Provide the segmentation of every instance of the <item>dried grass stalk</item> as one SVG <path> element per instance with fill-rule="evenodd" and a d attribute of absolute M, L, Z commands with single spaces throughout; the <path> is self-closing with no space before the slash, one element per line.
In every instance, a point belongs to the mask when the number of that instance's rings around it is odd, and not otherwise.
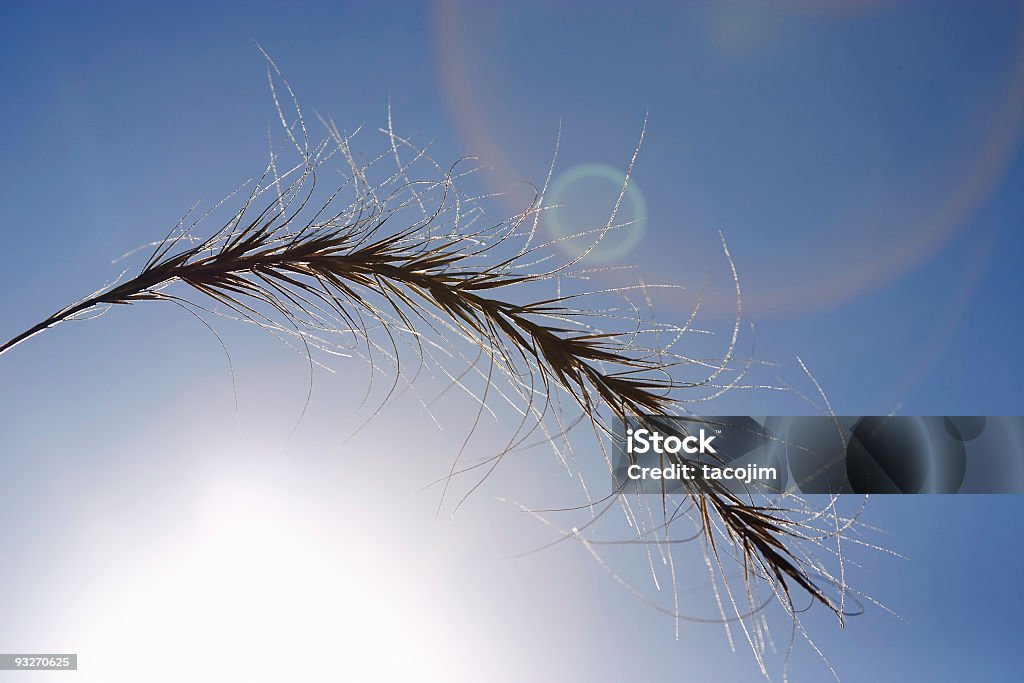
<path fill-rule="evenodd" d="M 389 114 L 385 134 L 390 150 L 383 156 L 361 165 L 350 151 L 350 139 L 331 121 L 321 119 L 328 133 L 320 144 L 311 144 L 300 109 L 287 117 L 274 92 L 286 139 L 284 151 L 298 154 L 298 163 L 281 169 L 282 150 L 272 150 L 267 168 L 229 219 L 213 235 L 199 240 L 185 218 L 155 248 L 139 272 L 57 312 L 0 346 L 0 355 L 45 329 L 117 306 L 146 301 L 172 302 L 200 313 L 228 314 L 273 332 L 310 355 L 362 349 L 374 368 L 389 364 L 395 368 L 394 392 L 400 375 L 413 385 L 425 366 L 476 397 L 486 411 L 494 399 L 507 401 L 523 419 L 502 455 L 522 446 L 538 430 L 553 444 L 581 422 L 591 424 L 603 445 L 610 417 L 644 419 L 648 413 L 679 414 L 699 392 L 714 396 L 736 384 L 741 373 L 725 382 L 736 344 L 739 320 L 723 357 L 716 361 L 691 359 L 672 349 L 693 328 L 645 322 L 634 304 L 585 308 L 586 296 L 625 297 L 632 291 L 644 295 L 646 287 L 567 294 L 562 287 L 587 276 L 580 257 L 554 266 L 555 245 L 538 241 L 538 227 L 546 183 L 523 213 L 491 223 L 478 202 L 455 187 L 476 169 L 443 168 L 393 130 Z M 746 582 L 767 581 L 791 609 L 791 583 L 839 614 L 843 603 L 829 598 L 819 585 L 824 568 L 792 550 L 793 542 L 826 539 L 779 507 L 755 504 L 711 482 L 690 481 L 689 495 L 710 554 L 721 569 L 719 554 L 723 546 L 738 559 Z M 341 160 L 347 170 L 347 180 L 321 200 L 315 189 L 319 170 L 331 159 Z M 458 339 L 478 350 L 461 373 L 450 369 Z M 384 157 L 395 159 L 398 168 L 376 183 L 368 179 Z M 614 210 L 607 224 L 588 233 L 595 245 L 610 231 L 621 229 Z M 415 371 L 400 365 L 400 343 L 415 350 Z M 685 382 L 674 378 L 681 369 L 704 370 L 703 378 Z M 429 181 L 411 180 L 411 172 L 426 165 L 435 176 Z M 286 84 L 271 63 L 268 73 L 272 89 Z M 580 410 L 577 419 L 567 418 L 559 395 Z M 474 375 L 485 381 L 481 392 L 473 393 L 468 378 Z M 644 347 L 641 339 L 669 340 Z M 443 362 L 427 362 L 445 354 Z"/>

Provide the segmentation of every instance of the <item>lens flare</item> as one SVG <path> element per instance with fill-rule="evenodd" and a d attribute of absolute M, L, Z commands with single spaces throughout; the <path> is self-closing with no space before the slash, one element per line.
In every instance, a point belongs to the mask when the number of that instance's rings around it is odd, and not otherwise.
<path fill-rule="evenodd" d="M 559 248 L 571 256 L 579 255 L 600 239 L 586 258 L 591 263 L 612 263 L 620 260 L 641 243 L 645 231 L 647 210 L 643 194 L 633 178 L 627 179 L 625 172 L 610 165 L 591 163 L 574 166 L 555 178 L 549 190 L 544 215 L 546 225 Z M 602 234 L 608 218 L 621 193 L 622 200 L 615 222 L 616 226 Z"/>

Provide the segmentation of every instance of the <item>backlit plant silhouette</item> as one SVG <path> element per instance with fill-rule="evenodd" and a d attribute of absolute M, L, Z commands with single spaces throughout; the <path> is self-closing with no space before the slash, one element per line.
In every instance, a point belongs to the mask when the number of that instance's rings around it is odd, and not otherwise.
<path fill-rule="evenodd" d="M 502 405 L 520 418 L 505 446 L 476 464 L 461 466 L 462 447 L 446 480 L 477 470 L 490 473 L 505 456 L 536 441 L 552 446 L 569 467 L 582 452 L 610 463 L 607 444 L 612 418 L 645 419 L 649 413 L 682 414 L 689 405 L 739 386 L 746 367 L 734 358 L 740 325 L 741 286 L 724 240 L 723 251 L 737 293 L 737 318 L 721 359 L 690 359 L 680 349 L 692 329 L 693 317 L 680 325 L 645 321 L 632 297 L 645 297 L 650 285 L 591 291 L 571 289 L 587 279 L 583 259 L 608 232 L 630 228 L 616 222 L 617 204 L 606 224 L 567 239 L 589 237 L 592 245 L 572 260 L 559 262 L 554 244 L 542 242 L 539 229 L 547 181 L 523 211 L 502 221 L 488 219 L 483 199 L 460 192 L 459 181 L 478 170 L 466 160 L 446 168 L 394 131 L 389 112 L 384 154 L 361 164 L 351 150 L 352 135 L 343 134 L 332 120 L 319 119 L 327 133 L 315 143 L 287 82 L 269 59 L 268 76 L 285 138 L 258 179 L 234 194 L 241 205 L 209 237 L 198 236 L 199 220 L 183 219 L 152 251 L 140 270 L 57 312 L 0 346 L 0 354 L 65 321 L 95 316 L 112 307 L 150 301 L 177 304 L 200 316 L 225 315 L 259 326 L 301 350 L 313 365 L 334 353 L 359 353 L 375 371 L 391 374 L 389 395 L 405 384 L 415 389 L 423 372 L 471 395 L 480 405 L 476 419 Z M 852 525 L 827 502 L 818 508 L 790 495 L 761 500 L 736 494 L 711 481 L 694 480 L 678 502 L 667 495 L 657 506 L 614 493 L 586 503 L 592 522 L 563 532 L 561 538 L 578 540 L 603 564 L 586 529 L 615 505 L 621 505 L 640 542 L 672 554 L 671 528 L 688 522 L 697 530 L 692 539 L 703 540 L 707 569 L 724 624 L 739 623 L 762 668 L 766 638 L 759 614 L 767 599 L 777 598 L 799 627 L 791 592 L 794 586 L 842 617 L 848 590 L 840 570 L 830 572 L 814 553 L 839 539 Z M 326 164 L 341 162 L 346 180 L 324 192 L 318 185 Z M 697 368 L 702 378 L 682 382 L 678 373 Z M 743 583 L 738 588 L 727 578 L 735 562 Z M 276 94 L 284 86 L 291 113 Z M 671 614 L 679 617 L 679 596 L 675 593 Z M 379 168 L 394 164 L 382 177 Z"/>

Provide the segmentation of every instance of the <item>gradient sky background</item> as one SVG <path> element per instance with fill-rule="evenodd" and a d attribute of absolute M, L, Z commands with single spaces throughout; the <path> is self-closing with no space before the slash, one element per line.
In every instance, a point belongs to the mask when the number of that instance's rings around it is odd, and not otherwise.
<path fill-rule="evenodd" d="M 383 125 L 389 97 L 398 129 L 432 145 L 436 160 L 480 155 L 495 191 L 543 179 L 562 122 L 558 174 L 583 163 L 625 167 L 647 113 L 649 126 L 634 178 L 647 204 L 643 238 L 632 252 L 607 254 L 610 263 L 636 263 L 645 280 L 709 286 L 708 327 L 728 326 L 731 301 L 717 230 L 724 231 L 744 285 L 746 319 L 757 324 L 758 357 L 781 361 L 780 376 L 801 383 L 794 356 L 805 359 L 840 414 L 1022 414 L 1020 340 L 1023 250 L 1024 6 L 1014 2 L 723 2 L 644 6 L 518 3 L 301 3 L 88 4 L 24 3 L 0 8 L 2 95 L 0 337 L 13 335 L 119 274 L 112 258 L 162 235 L 195 200 L 214 202 L 263 167 L 267 127 L 276 125 L 256 39 L 277 59 L 307 109 L 328 113 L 345 129 Z M 276 675 L 285 653 L 325 647 L 346 671 L 507 680 L 753 680 L 757 673 L 748 651 L 730 654 L 720 627 L 687 625 L 677 643 L 671 623 L 618 588 L 579 548 L 560 548 L 516 562 L 500 558 L 548 538 L 543 530 L 490 498 L 523 488 L 556 497 L 573 485 L 516 467 L 453 520 L 434 520 L 435 492 L 408 495 L 444 472 L 453 441 L 407 404 L 386 412 L 375 425 L 381 443 L 337 444 L 352 426 L 364 371 L 319 379 L 310 414 L 297 434 L 289 437 L 307 380 L 301 360 L 251 330 L 222 325 L 238 372 L 238 433 L 228 372 L 219 345 L 186 316 L 144 305 L 46 333 L 0 359 L 0 651 L 76 651 L 83 671 L 52 680 L 147 680 L 117 647 L 164 641 L 169 651 L 203 642 L 252 674 Z M 899 612 L 900 620 L 873 606 L 842 630 L 820 615 L 809 618 L 819 645 L 845 680 L 1011 680 L 1024 662 L 1017 643 L 1024 600 L 1024 499 L 996 496 L 873 498 L 864 518 L 885 531 L 875 539 L 910 559 L 863 551 L 854 584 Z M 782 414 L 807 408 L 791 397 L 753 392 L 727 396 L 707 408 L 718 413 Z M 404 465 L 389 485 L 355 465 L 368 448 Z M 805 645 L 792 656 L 791 680 L 823 680 L 827 673 Z M 563 220 L 580 222 L 611 193 L 596 180 L 577 215 L 567 209 Z M 658 300 L 658 317 L 686 319 L 692 297 Z M 175 681 L 189 666 L 181 659 L 163 673 Z M 366 136 L 366 155 L 380 152 L 380 139 Z"/>

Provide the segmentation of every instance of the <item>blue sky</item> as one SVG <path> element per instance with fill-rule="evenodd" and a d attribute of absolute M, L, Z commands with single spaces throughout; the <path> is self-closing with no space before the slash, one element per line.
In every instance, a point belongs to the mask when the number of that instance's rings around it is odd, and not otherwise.
<path fill-rule="evenodd" d="M 728 325 L 732 301 L 717 231 L 727 238 L 744 287 L 745 319 L 757 326 L 757 356 L 779 362 L 786 381 L 803 382 L 794 358 L 803 357 L 840 414 L 1023 414 L 1020 315 L 1024 163 L 1019 150 L 1024 121 L 1024 7 L 1014 2 L 732 2 L 664 4 L 488 3 L 169 3 L 165 5 L 30 3 L 0 9 L 3 90 L 0 222 L 4 227 L 1 334 L 10 336 L 118 274 L 112 258 L 162 235 L 194 201 L 214 202 L 263 166 L 267 128 L 276 124 L 256 40 L 276 58 L 308 110 L 328 113 L 345 129 L 383 125 L 389 100 L 398 128 L 431 145 L 437 160 L 481 155 L 493 192 L 543 180 L 561 124 L 558 173 L 589 163 L 625 167 L 647 115 L 649 125 L 634 176 L 647 210 L 642 241 L 611 262 L 636 264 L 645 281 L 674 281 L 694 291 L 709 280 L 708 327 Z M 326 459 L 307 472 L 280 475 L 273 458 L 322 441 L 354 408 L 338 379 L 319 388 L 307 434 L 289 442 L 290 419 L 279 416 L 304 398 L 302 363 L 249 330 L 224 330 L 238 358 L 241 438 L 233 430 L 233 405 L 222 353 L 184 317 L 139 307 L 93 323 L 63 326 L 0 358 L 2 457 L 0 531 L 14 549 L 0 569 L 0 612 L 27 608 L 30 596 L 108 587 L 102 577 L 141 571 L 133 557 L 96 558 L 74 542 L 93 533 L 100 548 L 117 548 L 129 516 L 152 521 L 154 539 L 176 538 L 174 514 L 200 498 L 202 462 L 240 469 L 264 486 L 303 487 L 346 472 Z M 1023 663 L 1013 643 L 1023 602 L 1020 497 L 872 499 L 866 517 L 907 561 L 864 552 L 861 585 L 906 620 L 872 608 L 841 631 L 823 619 L 817 639 L 846 680 L 861 680 L 870 661 L 874 680 L 1004 680 Z M 605 680 L 689 672 L 698 653 L 706 655 L 699 673 L 725 680 L 749 680 L 756 672 L 747 653 L 728 654 L 720 629 L 697 627 L 676 643 L 670 623 L 634 601 L 580 554 L 560 551 L 516 565 L 496 559 L 511 545 L 524 546 L 540 532 L 480 502 L 477 514 L 509 529 L 497 539 L 481 521 L 432 522 L 434 498 L 422 496 L 376 501 L 401 513 L 409 537 L 436 534 L 438 547 L 505 580 L 502 593 L 438 551 L 395 557 L 455 579 L 444 590 L 482 630 L 512 625 L 507 648 L 479 649 L 488 677 L 575 676 Z M 44 627 L 68 616 L 57 604 L 42 621 L 2 619 L 0 648 L 50 649 Z M 727 396 L 708 409 L 721 413 L 779 414 L 807 408 L 789 397 L 753 392 Z M 397 413 L 383 416 L 442 455 L 410 467 L 403 484 L 414 491 L 443 469 L 446 435 L 422 436 Z M 793 657 L 793 680 L 823 680 L 820 665 L 806 647 Z M 686 317 L 690 294 L 657 300 L 659 318 Z M 598 183 L 584 194 L 598 206 L 610 191 Z M 182 435 L 202 435 L 203 454 Z M 161 480 L 183 486 L 181 496 L 159 485 Z"/>

